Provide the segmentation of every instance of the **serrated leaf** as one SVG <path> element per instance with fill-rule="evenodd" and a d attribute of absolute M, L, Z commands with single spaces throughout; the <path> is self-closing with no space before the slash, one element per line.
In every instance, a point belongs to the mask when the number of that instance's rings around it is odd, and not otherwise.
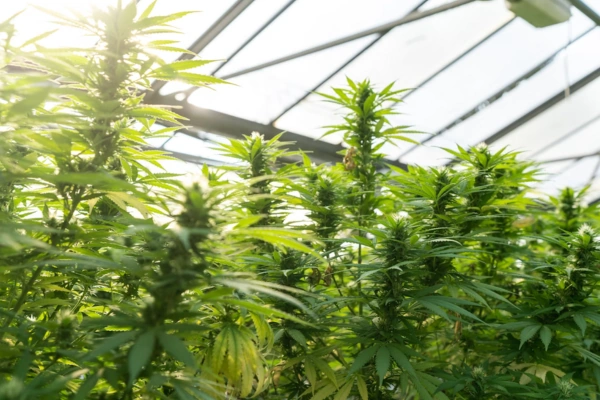
<path fill-rule="evenodd" d="M 150 330 L 143 333 L 139 336 L 129 352 L 128 360 L 129 382 L 129 387 L 134 383 L 142 369 L 147 365 L 153 352 L 156 338 L 154 330 Z"/>
<path fill-rule="evenodd" d="M 305 348 L 309 347 L 307 345 L 306 339 L 303 333 L 296 329 L 289 329 L 285 331 L 299 344 L 303 347 Z"/>
<path fill-rule="evenodd" d="M 29 94 L 21 100 L 13 104 L 10 111 L 17 114 L 26 113 L 31 111 L 35 108 L 41 105 L 46 99 L 49 92 L 49 88 L 41 88 Z"/>
<path fill-rule="evenodd" d="M 552 332 L 548 326 L 543 326 L 540 330 L 540 338 L 545 347 L 546 352 L 547 351 L 552 339 Z"/>
<path fill-rule="evenodd" d="M 134 331 L 127 331 L 107 337 L 102 339 L 99 344 L 95 347 L 82 358 L 82 361 L 87 361 L 92 360 L 97 357 L 120 346 L 133 339 L 138 333 Z"/>
<path fill-rule="evenodd" d="M 155 0 L 151 2 L 141 14 L 139 18 L 139 20 L 142 20 L 148 17 L 150 17 L 149 16 L 153 10 L 156 4 L 157 0 Z"/>
<path fill-rule="evenodd" d="M 389 369 L 390 365 L 390 353 L 387 347 L 383 346 L 377 351 L 376 358 L 376 367 L 377 373 L 379 377 L 379 383 L 380 387 L 383 383 L 383 380 Z"/>
<path fill-rule="evenodd" d="M 534 337 L 537 332 L 539 331 L 542 326 L 541 324 L 537 324 L 535 325 L 531 325 L 524 328 L 521 332 L 520 346 L 519 349 L 522 348 L 523 344 L 530 339 Z"/>
<path fill-rule="evenodd" d="M 580 329 L 583 336 L 585 333 L 587 327 L 587 323 L 584 316 L 583 316 L 579 314 L 576 314 L 572 316 L 574 321 Z"/>
<path fill-rule="evenodd" d="M 335 373 L 332 368 L 331 368 L 327 362 L 321 359 L 314 359 L 313 361 L 316 366 L 317 366 L 319 370 L 324 373 L 327 378 L 337 387 L 338 386 L 337 379 Z"/>
<path fill-rule="evenodd" d="M 88 395 L 91 391 L 96 385 L 99 379 L 99 373 L 96 373 L 91 376 L 87 377 L 83 383 L 81 384 L 76 393 L 72 398 L 72 400 L 84 400 L 88 398 Z"/>
<path fill-rule="evenodd" d="M 359 371 L 365 364 L 371 360 L 377 351 L 378 347 L 376 346 L 372 346 L 360 352 L 355 358 L 354 362 L 350 368 L 349 373 L 353 373 Z"/>
<path fill-rule="evenodd" d="M 354 382 L 350 381 L 343 385 L 342 387 L 336 394 L 333 399 L 334 400 L 347 400 L 348 396 L 350 395 L 353 384 L 353 383 Z"/>
<path fill-rule="evenodd" d="M 389 349 L 392 356 L 398 365 L 411 376 L 416 377 L 416 372 L 414 368 L 410 362 L 407 356 L 399 349 L 395 347 L 390 347 Z"/>
<path fill-rule="evenodd" d="M 309 382 L 312 387 L 313 392 L 313 394 L 317 383 L 317 373 L 315 368 L 310 359 L 306 359 L 304 363 L 304 367 L 306 376 Z"/>
<path fill-rule="evenodd" d="M 318 391 L 311 399 L 312 400 L 323 400 L 325 399 L 336 391 L 336 387 L 332 384 L 328 384 Z"/>
<path fill-rule="evenodd" d="M 368 389 L 366 383 L 362 377 L 361 376 L 357 376 L 356 378 L 357 388 L 361 397 L 362 400 L 367 400 L 369 399 L 368 394 Z"/>
<path fill-rule="evenodd" d="M 182 340 L 176 336 L 172 335 L 169 335 L 164 332 L 158 332 L 158 338 L 160 343 L 167 353 L 177 360 L 182 362 L 188 366 L 193 368 L 197 365 L 194 357 Z"/>

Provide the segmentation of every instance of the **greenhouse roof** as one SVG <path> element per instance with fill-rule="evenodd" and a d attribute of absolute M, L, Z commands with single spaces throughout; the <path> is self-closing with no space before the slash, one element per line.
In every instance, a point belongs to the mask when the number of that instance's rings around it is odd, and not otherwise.
<path fill-rule="evenodd" d="M 325 127 L 340 120 L 339 110 L 313 92 L 329 92 L 331 87 L 345 86 L 346 76 L 358 81 L 367 78 L 381 87 L 394 80 L 398 87 L 410 88 L 392 121 L 396 124 L 409 125 L 426 133 L 412 136 L 423 145 L 400 142 L 383 146 L 388 162 L 401 166 L 412 164 L 437 167 L 450 161 L 441 147 L 468 146 L 485 143 L 494 147 L 508 146 L 523 152 L 523 156 L 543 162 L 551 178 L 540 187 L 550 193 L 565 185 L 581 187 L 591 182 L 590 196 L 600 197 L 600 105 L 600 0 L 573 0 L 572 17 L 568 22 L 538 29 L 509 12 L 503 0 L 195 0 L 159 0 L 153 13 L 164 14 L 195 9 L 203 12 L 189 15 L 173 24 L 183 32 L 180 44 L 207 59 L 223 60 L 205 66 L 202 70 L 235 84 L 196 90 L 180 82 L 156 83 L 149 99 L 152 103 L 178 106 L 192 128 L 155 144 L 190 162 L 227 163 L 210 149 L 209 142 L 258 131 L 269 137 L 286 130 L 285 137 L 323 162 L 340 160 L 341 136 L 321 137 Z M 29 36 L 48 28 L 49 17 L 30 9 L 20 17 Z M 46 40 L 85 46 L 89 38 L 73 35 L 64 27 Z M 100 0 L 52 0 L 53 10 L 99 4 Z M 17 10 L 24 5 L 18 1 L 2 5 Z M 180 54 L 166 52 L 163 56 L 172 61 Z M 146 7 L 151 0 L 140 0 L 140 7 Z M 41 0 L 32 0 L 28 3 L 49 4 Z"/>

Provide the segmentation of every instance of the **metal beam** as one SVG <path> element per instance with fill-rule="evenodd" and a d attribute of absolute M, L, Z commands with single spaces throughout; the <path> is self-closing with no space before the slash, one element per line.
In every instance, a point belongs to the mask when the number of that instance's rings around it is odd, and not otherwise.
<path fill-rule="evenodd" d="M 454 65 L 476 49 L 483 44 L 492 37 L 501 31 L 513 21 L 517 18 L 513 16 L 507 21 L 485 37 L 445 65 L 422 82 L 415 89 L 408 92 L 402 97 L 403 100 L 407 98 L 412 94 L 416 92 L 420 88 L 421 88 Z"/>
<path fill-rule="evenodd" d="M 194 106 L 186 101 L 177 101 L 174 94 L 168 96 L 159 96 L 151 100 L 153 104 L 166 106 L 174 108 L 177 113 L 188 119 L 187 124 L 208 132 L 239 139 L 243 135 L 247 135 L 254 131 L 261 133 L 269 140 L 282 131 L 271 125 L 266 125 L 215 111 Z M 291 150 L 302 150 L 312 155 L 316 162 L 327 162 L 336 163 L 342 161 L 342 156 L 337 153 L 347 149 L 341 145 L 337 145 L 315 140 L 309 137 L 288 131 L 283 136 L 283 140 L 293 142 Z M 397 162 L 387 162 L 402 168 L 407 168 L 404 164 Z"/>
<path fill-rule="evenodd" d="M 430 141 L 463 122 L 467 119 L 473 116 L 501 98 L 508 93 L 517 87 L 521 82 L 530 78 L 550 64 L 558 55 L 570 45 L 595 29 L 594 27 L 587 30 L 578 36 L 570 43 L 564 46 L 559 49 L 546 59 L 513 81 L 505 87 L 480 103 L 449 124 L 440 129 L 432 135 L 420 143 L 424 144 Z M 403 157 L 415 150 L 418 146 L 414 146 L 399 157 Z"/>
<path fill-rule="evenodd" d="M 571 4 L 590 19 L 597 25 L 600 25 L 600 16 L 583 1 L 581 0 L 570 0 Z"/>
<path fill-rule="evenodd" d="M 538 162 L 541 164 L 545 164 L 558 162 L 571 161 L 578 161 L 582 159 L 599 155 L 599 151 L 596 151 L 592 153 L 578 155 L 574 156 L 562 157 L 548 160 L 540 161 Z"/>
<path fill-rule="evenodd" d="M 555 140 L 531 154 L 531 157 L 533 157 L 538 154 L 539 154 L 548 149 L 566 140 L 600 119 L 600 114 L 571 130 L 564 135 Z"/>
<path fill-rule="evenodd" d="M 216 70 L 211 73 L 214 75 L 219 71 L 245 47 L 260 34 L 284 12 L 293 4 L 295 0 L 290 0 L 282 7 L 253 34 L 248 37 L 227 59 L 224 63 L 221 64 Z"/>
<path fill-rule="evenodd" d="M 218 20 L 214 22 L 212 26 L 189 47 L 189 50 L 197 54 L 214 39 L 254 1 L 252 0 L 237 0 Z M 168 82 L 162 81 L 155 81 L 152 86 L 154 93 L 157 93 Z M 192 58 L 192 55 L 184 53 L 177 59 L 182 60 Z"/>
<path fill-rule="evenodd" d="M 218 166 L 231 165 L 226 163 L 208 158 L 203 157 L 199 156 L 195 156 L 163 148 L 162 146 L 158 148 L 150 146 L 144 146 L 143 149 L 146 150 L 160 150 L 168 153 L 173 157 L 180 159 L 180 160 L 196 164 L 206 164 L 212 166 Z M 197 139 L 197 135 L 193 137 Z"/>
<path fill-rule="evenodd" d="M 561 101 L 566 97 L 565 91 L 561 91 L 523 116 L 519 118 L 486 139 L 485 143 L 489 145 L 499 140 L 517 128 L 526 123 L 550 108 Z M 600 68 L 598 68 L 569 87 L 569 93 L 572 94 L 585 86 L 600 76 Z"/>
<path fill-rule="evenodd" d="M 223 79 L 229 79 L 252 72 L 276 65 L 285 62 L 324 50 L 368 36 L 388 31 L 398 26 L 419 20 L 448 10 L 468 4 L 477 0 L 456 0 L 425 11 L 417 12 L 412 13 L 400 19 L 369 29 L 317 46 L 276 59 L 228 74 L 219 77 Z"/>
<path fill-rule="evenodd" d="M 326 78 L 321 79 L 319 83 L 315 85 L 302 96 L 298 99 L 292 104 L 284 109 L 278 116 L 271 121 L 271 125 L 272 124 L 297 105 L 329 80 L 334 76 L 359 57 L 392 30 L 392 29 L 385 31 L 380 33 L 376 38 L 347 60 L 341 65 L 325 77 Z M 417 12 L 419 8 L 423 6 L 429 0 L 424 0 L 412 9 L 408 15 L 414 12 Z"/>
<path fill-rule="evenodd" d="M 211 75 L 215 75 L 232 59 L 241 51 L 253 40 L 261 33 L 272 23 L 296 1 L 294 0 L 290 0 L 282 7 L 253 34 L 248 37 L 226 60 L 213 71 L 212 70 Z M 199 87 L 192 86 L 185 90 L 181 92 L 187 97 L 191 96 Z"/>

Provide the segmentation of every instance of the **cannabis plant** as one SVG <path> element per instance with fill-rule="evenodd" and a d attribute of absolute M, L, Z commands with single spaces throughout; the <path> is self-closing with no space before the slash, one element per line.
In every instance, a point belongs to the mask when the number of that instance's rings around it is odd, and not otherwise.
<path fill-rule="evenodd" d="M 274 339 L 269 323 L 294 316 L 265 306 L 254 294 L 260 292 L 297 304 L 289 295 L 234 268 L 248 236 L 275 246 L 286 245 L 275 236 L 229 224 L 234 217 L 217 207 L 232 187 L 209 187 L 201 182 L 184 186 L 161 166 L 161 160 L 168 158 L 164 152 L 149 149 L 146 138 L 171 132 L 181 126 L 180 117 L 171 110 L 142 103 L 153 80 L 182 80 L 197 87 L 221 83 L 218 79 L 189 71 L 208 62 L 196 59 L 166 63 L 154 54 L 156 50 L 179 51 L 167 41 L 154 39 L 154 34 L 172 31 L 168 23 L 185 15 L 151 16 L 154 3 L 138 14 L 135 2 L 119 4 L 115 8 L 95 10 L 92 15 L 69 18 L 46 9 L 60 23 L 76 27 L 98 39 L 95 48 L 51 51 L 37 45 L 36 37 L 20 48 L 13 44 L 14 30 L 10 19 L 0 25 L 2 52 L 0 123 L 0 218 L 1 324 L 0 399 L 45 399 L 222 398 L 260 393 L 268 382 L 265 355 Z M 157 130 L 153 125 L 158 119 L 176 126 Z"/>
<path fill-rule="evenodd" d="M 72 18 L 46 10 L 57 20 L 98 39 L 94 48 L 49 50 L 38 44 L 45 35 L 15 46 L 12 18 L 0 24 L 0 276 L 0 399 L 9 399 L 415 399 L 596 399 L 600 390 L 599 235 L 596 209 L 583 204 L 584 193 L 565 188 L 557 198 L 540 199 L 531 188 L 540 177 L 536 166 L 508 149 L 494 151 L 485 147 L 446 149 L 455 161 L 442 168 L 408 167 L 407 171 L 386 164 L 381 146 L 400 140 L 414 141 L 411 127 L 391 125 L 389 117 L 401 103 L 404 90 L 351 81 L 323 97 L 339 106 L 344 118 L 326 132 L 343 134 L 346 148 L 335 165 L 315 165 L 307 153 L 287 150 L 292 145 L 281 134 L 267 141 L 258 131 L 217 146 L 235 164 L 220 168 L 204 166 L 195 182 L 184 182 L 161 165 L 169 153 L 151 149 L 146 139 L 175 132 L 184 120 L 171 109 L 143 103 L 155 80 L 175 80 L 200 87 L 225 83 L 195 70 L 210 61 L 193 58 L 167 63 L 155 55 L 162 51 L 187 51 L 155 35 L 174 32 L 168 23 L 187 14 L 154 16 L 153 4 L 140 12 L 133 1 Z"/>

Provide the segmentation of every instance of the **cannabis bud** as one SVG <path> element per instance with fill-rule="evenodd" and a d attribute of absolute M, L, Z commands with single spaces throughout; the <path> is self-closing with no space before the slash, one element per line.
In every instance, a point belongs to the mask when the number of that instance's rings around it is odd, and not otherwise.
<path fill-rule="evenodd" d="M 574 387 L 574 385 L 568 381 L 564 380 L 562 380 L 557 383 L 557 387 L 562 395 L 567 398 L 571 396 L 571 392 Z"/>
<path fill-rule="evenodd" d="M 484 370 L 482 367 L 478 366 L 473 368 L 472 373 L 473 378 L 476 379 L 480 380 L 484 378 L 485 378 L 486 375 Z"/>

